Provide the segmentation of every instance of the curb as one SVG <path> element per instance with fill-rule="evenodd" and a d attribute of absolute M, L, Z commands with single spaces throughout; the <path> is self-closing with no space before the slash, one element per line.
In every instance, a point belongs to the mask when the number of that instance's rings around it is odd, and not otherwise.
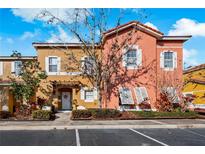
<path fill-rule="evenodd" d="M 190 124 L 186 125 L 84 125 L 66 126 L 2 126 L 1 125 L 0 130 L 51 130 L 60 129 L 58 130 L 66 129 L 70 130 L 71 129 L 132 129 L 154 129 L 158 128 L 165 129 L 171 129 L 182 128 L 180 129 L 187 128 L 205 128 L 205 124 Z"/>

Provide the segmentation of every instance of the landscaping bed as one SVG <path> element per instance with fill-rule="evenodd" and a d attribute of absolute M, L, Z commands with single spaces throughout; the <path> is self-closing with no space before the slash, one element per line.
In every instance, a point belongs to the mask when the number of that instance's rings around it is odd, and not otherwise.
<path fill-rule="evenodd" d="M 0 114 L 0 121 L 46 121 L 53 120 L 55 119 L 55 115 L 52 111 L 40 110 L 35 110 L 30 114 L 25 115 L 23 114 L 15 114 L 17 113 L 12 114 L 9 112 L 5 111 L 1 111 Z"/>
<path fill-rule="evenodd" d="M 78 110 L 72 111 L 72 120 L 130 120 L 149 119 L 187 119 L 204 118 L 204 116 L 202 116 L 196 112 L 192 111 L 182 112 L 163 112 L 145 111 L 124 111 L 122 112 L 117 110 L 111 109 L 88 109 L 86 110 Z"/>

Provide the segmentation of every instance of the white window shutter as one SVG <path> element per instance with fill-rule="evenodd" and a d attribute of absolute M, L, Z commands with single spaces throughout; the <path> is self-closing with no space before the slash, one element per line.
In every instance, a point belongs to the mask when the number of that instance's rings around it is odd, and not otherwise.
<path fill-rule="evenodd" d="M 173 52 L 173 59 L 174 57 L 173 61 L 174 65 L 173 63 L 174 68 L 177 68 L 177 52 Z"/>
<path fill-rule="evenodd" d="M 128 52 L 124 49 L 122 53 L 123 54 L 122 57 L 122 64 L 125 68 L 126 64 L 126 58 L 127 60 L 126 52 Z"/>
<path fill-rule="evenodd" d="M 145 87 L 141 87 L 140 90 L 141 90 L 141 94 L 143 99 L 148 98 L 148 94 L 146 88 Z"/>
<path fill-rule="evenodd" d="M 58 57 L 57 60 L 57 72 L 60 73 L 61 69 L 61 57 Z"/>
<path fill-rule="evenodd" d="M 138 50 L 137 51 L 137 66 L 142 66 L 142 50 L 140 49 Z"/>
<path fill-rule="evenodd" d="M 3 75 L 3 62 L 0 62 L 0 75 Z"/>
<path fill-rule="evenodd" d="M 97 100 L 98 98 L 98 92 L 97 88 L 94 88 L 93 91 L 94 96 L 94 100 Z"/>
<path fill-rule="evenodd" d="M 81 101 L 82 100 L 86 99 L 85 98 L 85 92 L 83 87 L 81 87 L 80 94 Z"/>
<path fill-rule="evenodd" d="M 135 89 L 137 101 L 139 103 L 141 103 L 143 100 L 140 89 L 141 88 L 137 87 Z"/>
<path fill-rule="evenodd" d="M 15 62 L 11 62 L 11 72 L 14 73 L 15 73 Z"/>
<path fill-rule="evenodd" d="M 45 70 L 48 74 L 49 70 L 49 57 L 45 57 Z"/>
<path fill-rule="evenodd" d="M 161 52 L 160 55 L 160 68 L 164 68 L 164 52 Z"/>

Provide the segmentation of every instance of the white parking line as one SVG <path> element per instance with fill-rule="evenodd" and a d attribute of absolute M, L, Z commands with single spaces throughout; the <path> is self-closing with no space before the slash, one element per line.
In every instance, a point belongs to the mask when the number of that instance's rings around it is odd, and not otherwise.
<path fill-rule="evenodd" d="M 75 129 L 76 137 L 76 144 L 77 146 L 81 146 L 80 143 L 80 139 L 78 129 Z"/>
<path fill-rule="evenodd" d="M 135 129 L 129 129 L 132 131 L 145 137 L 158 143 L 164 146 L 168 146 L 168 145 L 160 141 L 158 141 L 158 140 L 144 134 L 139 132 L 140 131 L 133 130 Z"/>
<path fill-rule="evenodd" d="M 205 137 L 205 136 L 196 132 L 190 130 L 184 129 L 183 130 L 185 131 L 199 136 L 204 137 Z"/>

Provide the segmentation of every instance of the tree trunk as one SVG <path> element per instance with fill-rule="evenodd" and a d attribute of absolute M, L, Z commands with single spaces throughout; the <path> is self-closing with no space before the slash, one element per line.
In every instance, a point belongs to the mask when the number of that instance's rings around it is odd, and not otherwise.
<path fill-rule="evenodd" d="M 98 85 L 97 88 L 97 94 L 99 106 L 100 110 L 102 107 L 102 100 L 101 91 Z"/>

